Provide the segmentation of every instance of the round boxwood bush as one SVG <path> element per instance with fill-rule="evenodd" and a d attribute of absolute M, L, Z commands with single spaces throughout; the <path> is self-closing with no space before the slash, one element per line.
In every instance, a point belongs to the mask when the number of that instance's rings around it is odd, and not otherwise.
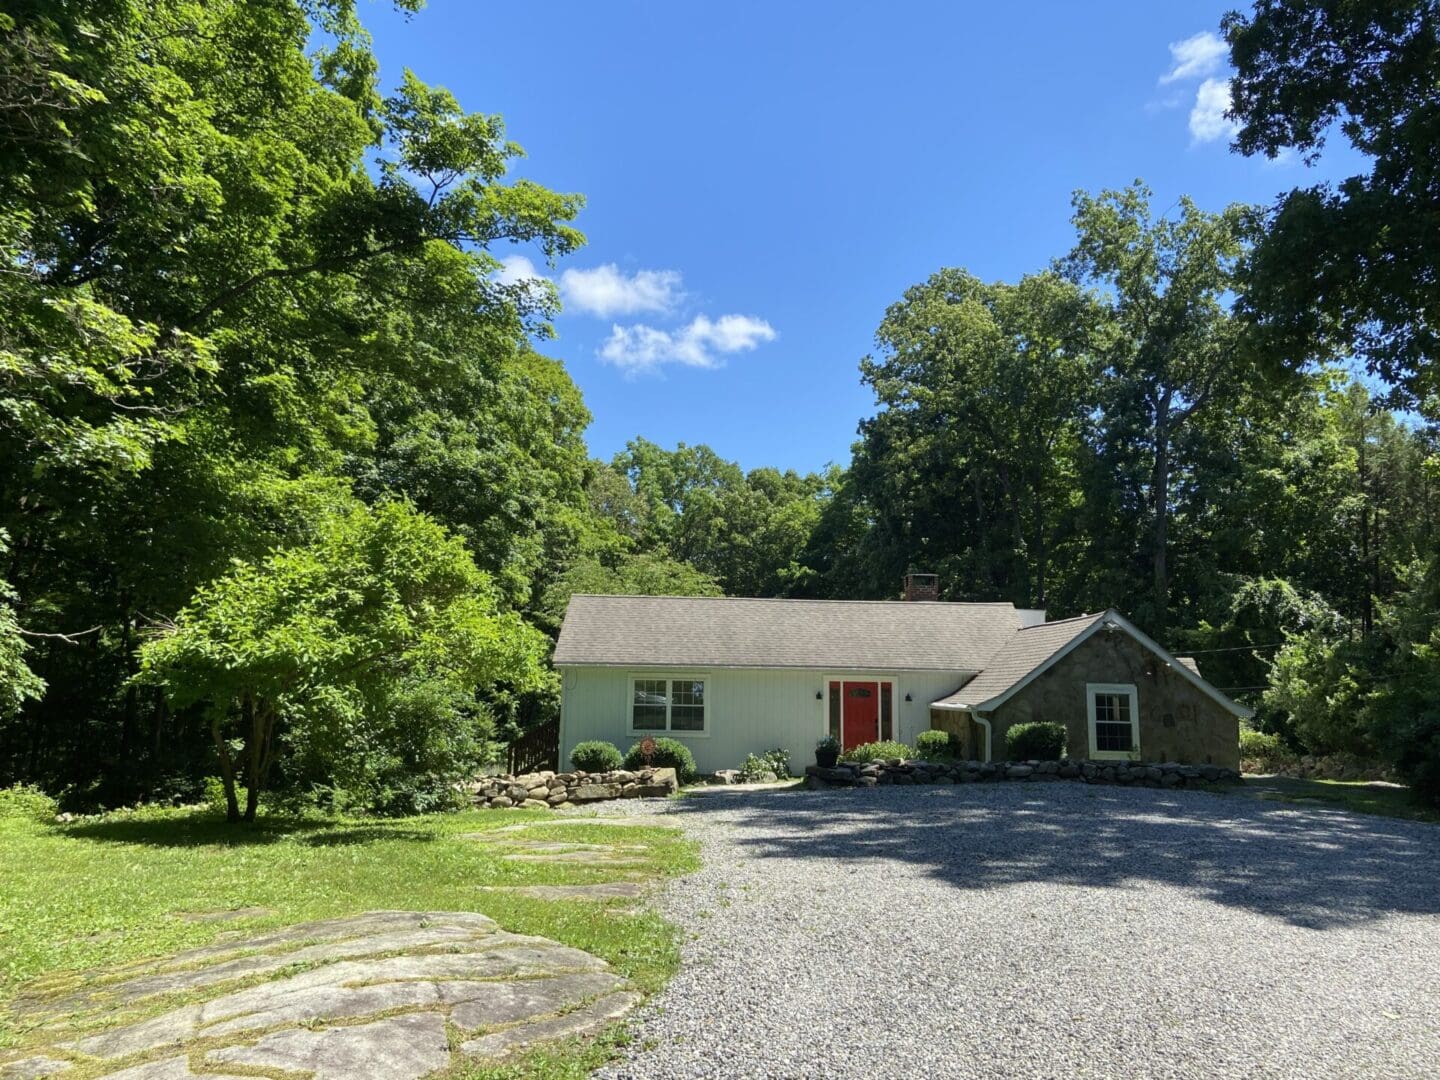
<path fill-rule="evenodd" d="M 901 759 L 915 759 L 915 751 L 905 744 L 893 741 L 880 741 L 858 745 L 846 751 L 841 756 L 841 761 L 860 764 Z"/>
<path fill-rule="evenodd" d="M 611 743 L 604 741 L 585 741 L 576 745 L 570 757 L 572 765 L 577 770 L 594 773 L 613 771 L 621 767 L 623 759 L 620 750 Z"/>
<path fill-rule="evenodd" d="M 680 783 L 692 783 L 698 775 L 694 758 L 688 746 L 674 739 L 660 737 L 643 739 L 633 745 L 626 753 L 623 764 L 626 769 L 635 770 L 648 766 L 663 768 L 675 768 Z M 648 761 L 646 751 L 648 743 L 649 747 Z"/>
<path fill-rule="evenodd" d="M 952 733 L 939 730 L 927 730 L 917 735 L 915 750 L 917 755 L 921 760 L 932 761 L 941 761 L 952 760 L 958 756 L 959 748 L 959 738 Z"/>
<path fill-rule="evenodd" d="M 1064 756 L 1067 740 L 1066 726 L 1056 722 L 1037 722 L 1013 724 L 1006 733 L 1006 741 L 1009 758 L 1013 760 L 1040 760 L 1045 761 L 1058 760 Z"/>

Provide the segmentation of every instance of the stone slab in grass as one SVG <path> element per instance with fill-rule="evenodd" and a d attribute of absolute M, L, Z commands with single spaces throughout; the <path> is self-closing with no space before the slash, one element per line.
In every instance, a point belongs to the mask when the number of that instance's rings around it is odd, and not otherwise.
<path fill-rule="evenodd" d="M 642 860 L 628 859 L 615 855 L 603 853 L 579 851 L 577 852 L 558 852 L 550 854 L 511 854 L 501 856 L 506 861 L 527 863 L 550 864 L 560 863 L 586 865 L 597 867 L 641 867 L 648 865 Z"/>
<path fill-rule="evenodd" d="M 596 1033 L 631 1010 L 642 998 L 636 992 L 623 992 L 610 995 L 565 1015 L 521 1025 L 462 1043 L 460 1051 L 473 1057 L 502 1058 L 536 1043 Z"/>
<path fill-rule="evenodd" d="M 174 912 L 174 917 L 186 922 L 203 923 L 238 921 L 246 919 L 269 917 L 275 914 L 273 909 L 257 906 L 233 909 L 191 912 Z"/>
<path fill-rule="evenodd" d="M 206 1061 L 305 1073 L 312 1080 L 353 1080 L 362 1076 L 393 1080 L 415 1080 L 449 1065 L 450 1055 L 443 1016 L 425 1011 L 364 1024 L 316 1030 L 295 1029 L 268 1035 L 251 1045 L 226 1048 L 206 1054 Z"/>
<path fill-rule="evenodd" d="M 621 816 L 597 816 L 590 814 L 560 812 L 550 818 L 508 825 L 493 831 L 500 832 L 511 832 L 557 825 L 579 825 L 629 827 L 652 827 L 678 829 L 680 824 L 671 816 L 637 814 Z"/>
<path fill-rule="evenodd" d="M 607 901 L 621 899 L 637 899 L 643 896 L 647 890 L 644 883 L 637 881 L 619 881 L 585 885 L 486 886 L 489 890 L 510 892 L 531 898 L 556 901 L 576 900 Z"/>
<path fill-rule="evenodd" d="M 647 850 L 646 845 L 626 844 L 598 844 L 579 841 L 514 839 L 509 837 L 495 838 L 485 833 L 462 834 L 461 839 L 472 839 L 501 847 L 510 852 L 519 852 L 549 854 L 572 852 L 585 852 L 608 853 L 619 851 L 634 852 Z"/>
<path fill-rule="evenodd" d="M 0 1079 L 19 1080 L 65 1075 L 76 1069 L 64 1056 L 83 1055 L 92 1075 L 119 1080 L 184 1080 L 197 1075 L 219 1080 L 227 1073 L 300 1072 L 319 1080 L 372 1077 L 417 1078 L 451 1065 L 446 1023 L 475 1042 L 510 1026 L 529 1028 L 583 1013 L 593 1001 L 631 1001 L 630 984 L 595 956 L 544 938 L 508 933 L 487 917 L 472 913 L 377 912 L 346 919 L 324 920 L 182 953 L 141 967 L 92 974 L 81 992 L 29 1001 L 44 1040 L 23 1051 L 0 1052 Z M 165 1007 L 170 993 L 184 993 L 184 1002 Z M 94 1032 L 94 1023 L 110 1019 L 111 1026 Z M 76 1034 L 80 1022 L 92 1030 Z"/>

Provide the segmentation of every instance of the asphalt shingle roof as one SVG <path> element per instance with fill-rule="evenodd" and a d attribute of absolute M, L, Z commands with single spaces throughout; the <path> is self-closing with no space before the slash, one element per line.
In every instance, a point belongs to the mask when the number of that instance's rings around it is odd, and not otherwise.
<path fill-rule="evenodd" d="M 800 668 L 857 671 L 978 671 L 1017 634 L 1022 624 L 1019 612 L 1009 603 L 784 600 L 702 597 L 607 596 L 576 594 L 570 602 L 554 653 L 554 664 L 642 667 Z"/>
<path fill-rule="evenodd" d="M 1040 624 L 1020 630 L 992 656 L 978 675 L 954 693 L 938 701 L 935 705 L 971 706 L 984 702 L 1003 692 L 1041 666 L 1059 650 L 1088 630 L 1106 615 L 1102 613 Z"/>

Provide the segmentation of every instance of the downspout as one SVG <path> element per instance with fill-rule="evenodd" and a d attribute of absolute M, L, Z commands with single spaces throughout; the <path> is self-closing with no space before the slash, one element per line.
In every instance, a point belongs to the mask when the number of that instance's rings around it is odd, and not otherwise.
<path fill-rule="evenodd" d="M 970 715 L 973 720 L 984 728 L 985 736 L 985 744 L 983 761 L 988 762 L 992 761 L 992 728 L 990 720 L 984 717 L 978 712 L 971 712 Z"/>

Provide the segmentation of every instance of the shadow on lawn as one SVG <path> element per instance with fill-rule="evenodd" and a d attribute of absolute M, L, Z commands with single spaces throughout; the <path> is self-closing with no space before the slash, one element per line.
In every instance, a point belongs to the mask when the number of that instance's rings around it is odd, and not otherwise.
<path fill-rule="evenodd" d="M 960 889 L 980 889 L 1034 881 L 1112 888 L 1150 882 L 1181 888 L 1221 904 L 1239 907 L 1316 930 L 1402 913 L 1440 914 L 1440 826 L 1313 808 L 1302 809 L 1204 793 L 1074 786 L 1069 798 L 1055 790 L 1067 785 L 1025 785 L 911 787 L 829 792 L 751 792 L 686 800 L 675 807 L 679 815 L 738 812 L 742 822 L 737 840 L 759 858 L 834 860 L 899 860 L 928 869 L 932 875 Z"/>
<path fill-rule="evenodd" d="M 390 840 L 411 842 L 436 840 L 435 834 L 427 830 L 377 824 L 355 823 L 308 818 L 264 817 L 253 823 L 228 823 L 218 816 L 198 815 L 190 818 L 113 818 L 64 826 L 63 831 L 72 837 L 102 842 L 162 847 L 191 847 L 212 846 L 243 847 L 295 841 L 316 847 L 336 847 Z"/>

